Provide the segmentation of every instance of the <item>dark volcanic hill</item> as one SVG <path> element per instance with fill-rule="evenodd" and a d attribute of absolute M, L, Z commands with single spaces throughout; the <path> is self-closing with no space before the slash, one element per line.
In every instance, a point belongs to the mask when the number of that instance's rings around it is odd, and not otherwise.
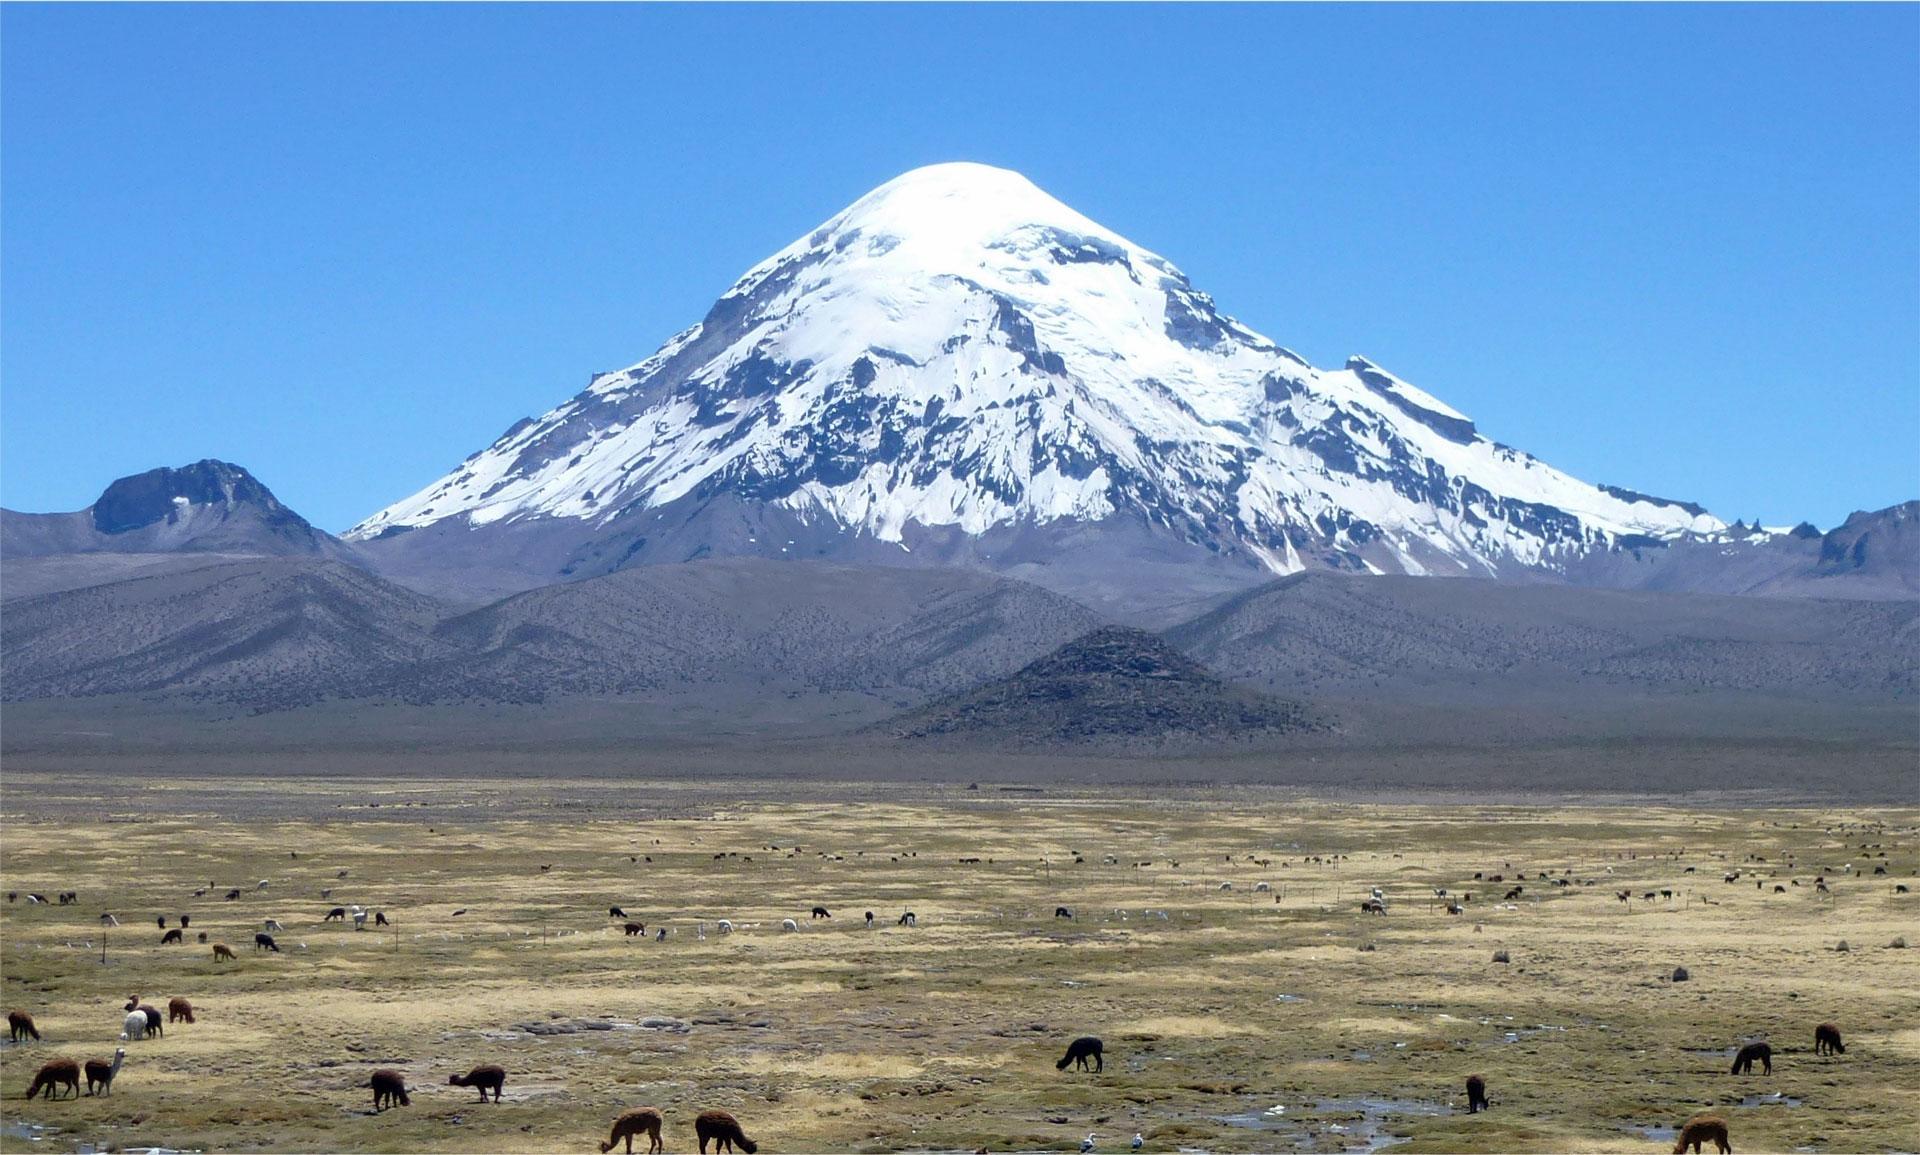
<path fill-rule="evenodd" d="M 353 551 L 288 508 L 243 467 L 209 458 L 180 468 L 160 468 L 114 481 L 90 507 L 73 513 L 35 514 L 0 510 L 0 554 L 9 560 L 56 555 L 95 554 L 215 553 L 276 556 L 311 556 L 353 561 Z"/>
<path fill-rule="evenodd" d="M 882 727 L 905 738 L 951 737 L 977 739 L 996 745 L 1129 744 L 1172 741 L 1233 742 L 1312 728 L 1315 724 L 1304 706 L 1230 685 L 1175 650 L 1153 633 L 1111 626 L 1082 636 L 1009 676 L 894 719 Z"/>

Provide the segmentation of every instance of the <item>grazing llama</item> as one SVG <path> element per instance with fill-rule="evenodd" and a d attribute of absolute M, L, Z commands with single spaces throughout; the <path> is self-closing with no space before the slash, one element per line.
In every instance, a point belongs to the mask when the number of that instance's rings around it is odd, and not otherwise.
<path fill-rule="evenodd" d="M 196 1021 L 192 1005 L 185 997 L 174 997 L 169 1000 L 168 1009 L 168 1023 L 180 1021 L 192 1024 Z"/>
<path fill-rule="evenodd" d="M 736 1146 L 747 1155 L 753 1155 L 757 1150 L 757 1143 L 746 1136 L 737 1120 L 729 1113 L 717 1110 L 702 1112 L 695 1120 L 695 1130 L 701 1155 L 705 1155 L 709 1140 L 714 1141 L 716 1153 L 733 1151 Z"/>
<path fill-rule="evenodd" d="M 448 1085 L 473 1087 L 479 1090 L 481 1103 L 488 1101 L 488 1091 L 492 1090 L 493 1102 L 499 1103 L 506 1076 L 505 1069 L 497 1065 L 482 1065 L 474 1068 L 466 1075 L 449 1075 Z"/>
<path fill-rule="evenodd" d="M 1702 1114 L 1690 1118 L 1682 1127 L 1677 1135 L 1674 1155 L 1680 1155 L 1690 1149 L 1697 1155 L 1706 1141 L 1712 1141 L 1721 1155 L 1731 1155 L 1733 1149 L 1730 1144 L 1728 1125 L 1724 1118 L 1710 1114 Z"/>
<path fill-rule="evenodd" d="M 47 1062 L 40 1068 L 27 1091 L 26 1097 L 29 1101 L 44 1092 L 44 1097 L 50 1100 L 58 1097 L 56 1093 L 58 1087 L 63 1085 L 72 1091 L 74 1097 L 79 1097 L 80 1069 L 77 1063 L 69 1059 L 58 1059 Z"/>
<path fill-rule="evenodd" d="M 648 1135 L 648 1153 L 664 1152 L 664 1145 L 661 1139 L 662 1116 L 658 1110 L 649 1107 L 626 1111 L 615 1120 L 608 1140 L 600 1145 L 600 1151 L 605 1155 L 624 1138 L 626 1152 L 631 1155 L 633 1138 L 638 1134 Z"/>
<path fill-rule="evenodd" d="M 388 1069 L 381 1069 L 371 1073 L 369 1085 L 372 1089 L 375 1113 L 381 1111 L 385 1105 L 394 1105 L 403 1106 L 410 1105 L 410 1099 L 403 1080 L 399 1073 Z"/>
<path fill-rule="evenodd" d="M 1844 1054 L 1845 1048 L 1839 1029 L 1833 1023 L 1823 1023 L 1817 1026 L 1815 1034 L 1815 1055 L 1834 1054 Z"/>
<path fill-rule="evenodd" d="M 11 1041 L 17 1043 L 25 1036 L 37 1041 L 41 1038 L 32 1016 L 26 1012 L 12 1009 L 8 1014 Z"/>
<path fill-rule="evenodd" d="M 1771 1046 L 1765 1042 L 1753 1042 L 1741 1047 L 1737 1053 L 1731 1069 L 1731 1074 L 1750 1074 L 1756 1060 L 1762 1064 L 1764 1074 L 1771 1075 Z"/>
<path fill-rule="evenodd" d="M 236 956 L 233 950 L 227 943 L 213 943 L 212 948 L 212 954 L 216 963 L 223 961 L 236 961 Z"/>
<path fill-rule="evenodd" d="M 1096 1037 L 1088 1036 L 1074 1039 L 1069 1045 L 1066 1053 L 1056 1064 L 1056 1069 L 1065 1070 L 1071 1062 L 1077 1069 L 1086 1069 L 1090 1057 L 1094 1065 L 1093 1069 L 1097 1073 L 1103 1070 L 1103 1041 Z"/>
<path fill-rule="evenodd" d="M 1483 1077 L 1476 1075 L 1469 1077 L 1466 1082 L 1466 1088 L 1469 1101 L 1469 1113 L 1476 1113 L 1482 1110 L 1490 1109 L 1490 1104 L 1486 1096 L 1486 1089 Z"/>

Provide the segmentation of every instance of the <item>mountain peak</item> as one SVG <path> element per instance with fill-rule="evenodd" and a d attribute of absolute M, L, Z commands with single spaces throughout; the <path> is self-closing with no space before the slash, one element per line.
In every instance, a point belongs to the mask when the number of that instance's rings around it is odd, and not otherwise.
<path fill-rule="evenodd" d="M 192 507 L 214 505 L 252 505 L 271 515 L 287 517 L 306 524 L 277 500 L 274 495 L 245 468 L 218 459 L 206 459 L 178 468 L 163 467 L 114 480 L 90 509 L 95 530 L 108 534 L 122 533 L 166 520 L 176 521 L 191 514 Z"/>
<path fill-rule="evenodd" d="M 37 514 L 0 511 L 0 545 L 10 557 L 26 557 L 89 553 L 149 554 L 156 553 L 225 553 L 263 555 L 311 554 L 351 561 L 352 551 L 281 503 L 268 488 L 243 467 L 216 459 L 206 459 L 179 467 L 163 467 L 117 479 L 109 484 L 92 506 L 74 513 Z"/>
<path fill-rule="evenodd" d="M 1105 229 L 1045 192 L 1019 172 L 971 162 L 951 162 L 916 168 L 876 187 L 822 227 L 835 231 L 851 228 L 903 236 L 965 237 L 976 240 L 991 240 L 1024 226 L 1047 225 L 1084 230 L 1112 237 Z"/>
<path fill-rule="evenodd" d="M 578 577 L 634 564 L 724 553 L 1006 568 L 1068 592 L 1127 579 L 1150 585 L 1140 562 L 1183 573 L 1226 568 L 1245 581 L 1312 568 L 1489 576 L 1562 568 L 1568 558 L 1624 540 L 1661 541 L 1724 527 L 1701 509 L 1593 486 L 1482 436 L 1466 415 L 1361 357 L 1338 369 L 1318 369 L 1223 312 L 1173 264 L 1068 207 L 1014 171 L 954 162 L 912 170 L 882 185 L 747 272 L 695 323 L 629 369 L 597 375 L 587 390 L 535 420 L 519 424 L 436 483 L 364 521 L 348 535 L 393 556 L 475 556 L 474 529 L 522 536 L 485 548 L 493 556 L 542 553 L 551 571 Z"/>

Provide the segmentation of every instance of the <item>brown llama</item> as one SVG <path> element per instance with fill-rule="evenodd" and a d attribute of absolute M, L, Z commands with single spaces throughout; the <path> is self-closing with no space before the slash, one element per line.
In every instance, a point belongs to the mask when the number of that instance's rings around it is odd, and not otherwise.
<path fill-rule="evenodd" d="M 110 1095 L 111 1084 L 122 1065 L 126 1054 L 126 1048 L 117 1048 L 112 1062 L 98 1059 L 88 1060 L 84 1065 L 88 1094 Z"/>
<path fill-rule="evenodd" d="M 50 1100 L 57 1097 L 56 1090 L 61 1085 L 66 1086 L 77 1099 L 81 1075 L 80 1066 L 71 1059 L 57 1059 L 48 1062 L 39 1069 L 25 1097 L 30 1100 L 44 1091 L 44 1097 Z"/>
<path fill-rule="evenodd" d="M 639 935 L 644 933 L 645 927 L 643 923 L 633 922 L 626 922 L 624 925 L 624 932 L 626 936 L 631 937 Z"/>
<path fill-rule="evenodd" d="M 1065 1055 L 1056 1063 L 1056 1069 L 1064 1070 L 1072 1063 L 1078 1070 L 1087 1068 L 1089 1057 L 1093 1061 L 1096 1074 L 1103 1070 L 1103 1053 L 1104 1045 L 1101 1039 L 1089 1036 L 1073 1039 Z"/>
<path fill-rule="evenodd" d="M 505 1069 L 497 1065 L 483 1065 L 474 1067 L 467 1075 L 449 1075 L 448 1085 L 473 1087 L 479 1090 L 481 1103 L 488 1101 L 488 1090 L 493 1092 L 493 1102 L 499 1103 L 506 1076 Z"/>
<path fill-rule="evenodd" d="M 1741 1047 L 1737 1053 L 1731 1071 L 1732 1075 L 1750 1074 L 1756 1060 L 1762 1064 L 1764 1074 L 1771 1075 L 1771 1046 L 1765 1042 L 1753 1042 Z"/>
<path fill-rule="evenodd" d="M 1468 1077 L 1466 1084 L 1466 1088 L 1469 1101 L 1469 1113 L 1476 1113 L 1482 1110 L 1490 1109 L 1490 1104 L 1486 1096 L 1486 1088 L 1484 1078 L 1478 1075 Z"/>
<path fill-rule="evenodd" d="M 649 1137 L 648 1155 L 665 1151 L 661 1136 L 662 1118 L 659 1110 L 649 1107 L 626 1111 L 614 1121 L 610 1138 L 600 1145 L 600 1152 L 605 1155 L 624 1138 L 626 1154 L 631 1155 L 633 1138 L 643 1133 Z"/>
<path fill-rule="evenodd" d="M 25 1036 L 37 1041 L 41 1038 L 40 1034 L 31 1015 L 24 1011 L 12 1010 L 8 1014 L 11 1041 L 18 1043 Z"/>
<path fill-rule="evenodd" d="M 216 962 L 225 961 L 234 961 L 236 956 L 233 950 L 227 943 L 213 943 L 212 948 L 212 955 Z"/>
<path fill-rule="evenodd" d="M 1710 1114 L 1701 1114 L 1688 1119 L 1678 1133 L 1673 1155 L 1680 1155 L 1690 1149 L 1698 1155 L 1704 1142 L 1712 1141 L 1721 1155 L 1732 1155 L 1733 1149 L 1730 1144 L 1728 1124 L 1724 1118 Z"/>
<path fill-rule="evenodd" d="M 386 1105 L 410 1106 L 410 1099 L 403 1080 L 400 1074 L 390 1069 L 381 1069 L 371 1073 L 369 1085 L 373 1092 L 374 1109 L 377 1114 Z"/>
<path fill-rule="evenodd" d="M 701 1113 L 695 1120 L 695 1130 L 701 1155 L 706 1155 L 707 1145 L 710 1140 L 715 1143 L 715 1153 L 733 1151 L 736 1146 L 747 1155 L 753 1155 L 757 1150 L 757 1143 L 747 1137 L 735 1117 L 725 1111 L 712 1110 Z"/>
<path fill-rule="evenodd" d="M 1830 1054 L 1844 1054 L 1845 1048 L 1839 1029 L 1833 1023 L 1822 1023 L 1815 1028 L 1815 1055 Z"/>
<path fill-rule="evenodd" d="M 192 1024 L 196 1021 L 192 1005 L 185 997 L 174 997 L 169 1000 L 168 1009 L 168 1023 L 182 1021 Z"/>

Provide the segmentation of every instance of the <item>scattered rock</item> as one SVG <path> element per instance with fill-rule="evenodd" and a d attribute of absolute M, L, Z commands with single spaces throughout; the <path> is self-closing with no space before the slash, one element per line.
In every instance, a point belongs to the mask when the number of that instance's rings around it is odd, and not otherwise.
<path fill-rule="evenodd" d="M 673 1033 L 688 1033 L 691 1029 L 691 1024 L 684 1020 L 662 1016 L 650 1016 L 640 1020 L 637 1025 L 642 1029 L 666 1031 Z"/>

